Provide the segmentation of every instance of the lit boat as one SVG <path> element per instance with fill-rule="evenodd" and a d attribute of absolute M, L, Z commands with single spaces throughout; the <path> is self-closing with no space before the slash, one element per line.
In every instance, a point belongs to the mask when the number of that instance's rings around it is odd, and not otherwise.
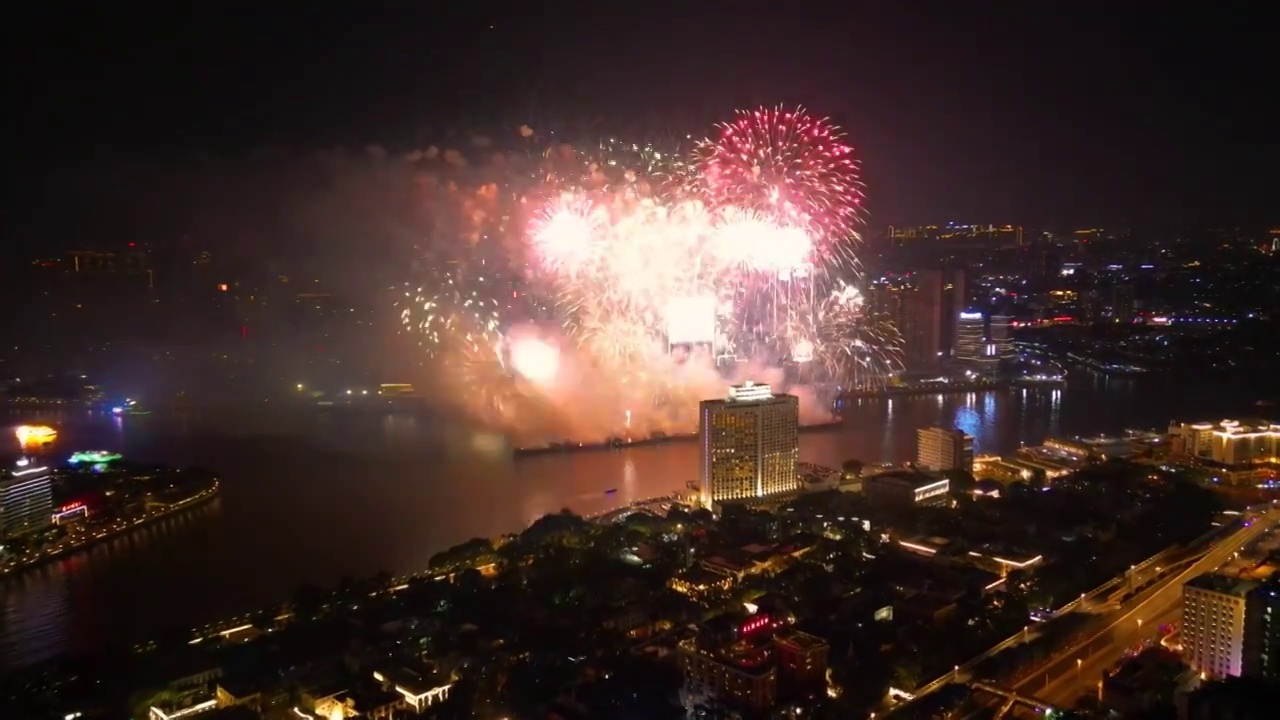
<path fill-rule="evenodd" d="M 147 415 L 151 414 L 151 411 L 142 409 L 138 405 L 136 400 L 126 399 L 122 404 L 111 407 L 112 414 L 117 415 L 129 415 L 134 416 Z"/>

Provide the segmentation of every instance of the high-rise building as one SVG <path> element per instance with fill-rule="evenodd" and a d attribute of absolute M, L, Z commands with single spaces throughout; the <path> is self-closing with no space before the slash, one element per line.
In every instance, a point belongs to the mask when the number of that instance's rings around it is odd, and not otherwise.
<path fill-rule="evenodd" d="M 1245 629 L 1243 648 L 1243 675 L 1274 681 L 1280 680 L 1280 579 L 1273 577 L 1249 593 L 1246 600 Z"/>
<path fill-rule="evenodd" d="M 791 395 L 775 395 L 768 384 L 747 383 L 731 387 L 727 399 L 701 401 L 699 419 L 701 503 L 709 509 L 725 501 L 746 500 L 795 490 L 799 484 L 797 475 L 799 424 L 798 398 Z"/>
<path fill-rule="evenodd" d="M 909 371 L 935 371 L 940 363 L 950 358 L 955 342 L 956 313 L 965 306 L 965 273 L 959 269 L 921 271 L 896 282 L 877 285 L 868 292 L 868 310 L 892 322 L 900 334 L 904 365 Z"/>
<path fill-rule="evenodd" d="M 898 332 L 903 363 L 906 369 L 913 371 L 933 370 L 939 363 L 939 342 L 940 322 L 930 314 L 931 306 L 925 293 L 919 287 L 904 283 L 892 285 L 888 284 L 875 285 L 867 292 L 868 312 L 891 322 Z"/>
<path fill-rule="evenodd" d="M 954 358 L 958 364 L 979 371 L 990 372 L 996 369 L 1000 361 L 1014 357 L 1014 349 L 1011 333 L 1011 318 L 999 315 L 987 317 L 982 312 L 972 311 L 958 313 L 957 322 L 957 338 Z"/>
<path fill-rule="evenodd" d="M 48 469 L 26 458 L 21 458 L 12 469 L 0 472 L 0 538 L 20 536 L 47 529 L 52 523 L 52 498 L 51 477 Z"/>
<path fill-rule="evenodd" d="M 1241 676 L 1243 671 L 1246 600 L 1249 593 L 1257 587 L 1256 583 L 1214 573 L 1206 573 L 1187 582 L 1183 588 L 1182 640 L 1184 657 L 1192 669 L 1211 679 Z"/>
<path fill-rule="evenodd" d="M 956 324 L 956 338 L 954 356 L 957 363 L 963 365 L 981 369 L 983 366 L 991 364 L 986 354 L 986 321 L 982 312 L 970 311 L 958 313 Z"/>
<path fill-rule="evenodd" d="M 1116 284 L 1112 289 L 1111 309 L 1113 318 L 1116 322 L 1128 323 L 1133 321 L 1136 309 L 1136 297 L 1133 285 L 1125 284 Z"/>
<path fill-rule="evenodd" d="M 924 306 L 921 310 L 929 318 L 929 322 L 937 327 L 935 352 L 938 357 L 944 359 L 949 358 L 955 347 L 958 332 L 957 321 L 958 315 L 967 305 L 965 272 L 961 269 L 948 269 L 922 272 L 918 274 L 917 285 L 923 297 Z"/>
<path fill-rule="evenodd" d="M 988 319 L 987 340 L 991 347 L 990 352 L 999 359 L 1006 360 L 1013 358 L 1015 354 L 1011 332 L 1012 324 L 1012 317 L 1000 315 L 993 315 Z"/>
<path fill-rule="evenodd" d="M 973 470 L 973 438 L 960 430 L 932 427 L 917 430 L 917 465 L 924 469 L 938 471 L 960 469 L 970 472 Z"/>

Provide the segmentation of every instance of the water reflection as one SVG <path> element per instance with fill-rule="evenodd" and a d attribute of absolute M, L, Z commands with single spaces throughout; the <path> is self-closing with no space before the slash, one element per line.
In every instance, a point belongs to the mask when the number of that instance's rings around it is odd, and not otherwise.
<path fill-rule="evenodd" d="M 503 439 L 451 421 L 401 416 L 293 415 L 264 411 L 237 415 L 183 413 L 121 418 L 75 413 L 0 411 L 9 424 L 44 422 L 59 428 L 57 455 L 76 449 L 104 449 L 132 458 L 215 468 L 223 479 L 223 493 L 214 504 L 4 583 L 0 617 L 0 665 L 32 661 L 56 652 L 91 648 L 108 641 L 138 641 L 169 625 L 192 626 L 287 597 L 301 582 L 333 583 L 343 576 L 423 569 L 433 552 L 475 536 L 491 536 L 525 527 L 539 516 L 567 507 L 584 514 L 608 511 L 631 501 L 676 491 L 697 475 L 697 445 L 690 443 L 513 459 Z M 1173 418 L 1223 417 L 1252 411 L 1259 389 L 1208 385 L 1173 393 L 1157 378 L 1111 380 L 1089 373 L 1072 376 L 1066 389 L 858 400 L 849 404 L 843 427 L 802 434 L 801 458 L 834 467 L 853 457 L 870 463 L 913 459 L 917 428 L 951 424 L 974 436 L 977 452 L 1002 454 L 1050 435 L 1117 432 L 1129 426 L 1156 427 Z"/>

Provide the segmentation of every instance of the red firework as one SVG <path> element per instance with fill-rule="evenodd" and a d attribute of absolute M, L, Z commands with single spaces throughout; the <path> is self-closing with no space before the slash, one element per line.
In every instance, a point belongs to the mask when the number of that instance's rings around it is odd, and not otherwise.
<path fill-rule="evenodd" d="M 802 108 L 791 110 L 762 108 L 750 111 L 737 111 L 735 121 L 718 126 L 719 135 L 700 144 L 696 154 L 701 183 L 710 203 L 716 206 L 747 206 L 804 225 L 823 245 L 839 244 L 853 237 L 863 195 L 858 169 L 851 147 L 842 141 L 841 130 L 826 119 L 812 117 Z"/>

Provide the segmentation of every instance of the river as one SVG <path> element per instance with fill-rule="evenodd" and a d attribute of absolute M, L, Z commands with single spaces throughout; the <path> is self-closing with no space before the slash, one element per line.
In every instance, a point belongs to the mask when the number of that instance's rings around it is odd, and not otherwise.
<path fill-rule="evenodd" d="M 512 459 L 500 440 L 457 424 L 398 416 L 333 416 L 268 411 L 234 415 L 193 413 L 117 418 L 68 413 L 0 411 L 0 425 L 45 422 L 59 428 L 55 452 L 106 448 L 136 460 L 208 467 L 222 476 L 222 494 L 212 503 L 5 581 L 0 587 L 0 668 L 21 666 L 64 653 L 92 652 L 110 643 L 133 643 L 168 627 L 191 627 L 287 598 L 302 583 L 331 584 L 345 576 L 366 576 L 382 570 L 396 574 L 422 569 L 434 552 L 465 539 L 519 530 L 543 514 L 565 508 L 587 514 L 674 491 L 695 477 L 697 446 L 691 443 Z M 1239 382 L 1180 387 L 1165 378 L 1112 379 L 1078 371 L 1064 389 L 861 400 L 848 409 L 843 427 L 804 434 L 801 443 L 801 459 L 834 466 L 851 457 L 870 462 L 912 459 L 917 427 L 953 425 L 973 435 L 977 453 L 1004 453 L 1053 435 L 1112 433 L 1128 427 L 1161 427 L 1172 419 L 1209 419 L 1260 412 L 1254 402 L 1276 396 Z"/>

